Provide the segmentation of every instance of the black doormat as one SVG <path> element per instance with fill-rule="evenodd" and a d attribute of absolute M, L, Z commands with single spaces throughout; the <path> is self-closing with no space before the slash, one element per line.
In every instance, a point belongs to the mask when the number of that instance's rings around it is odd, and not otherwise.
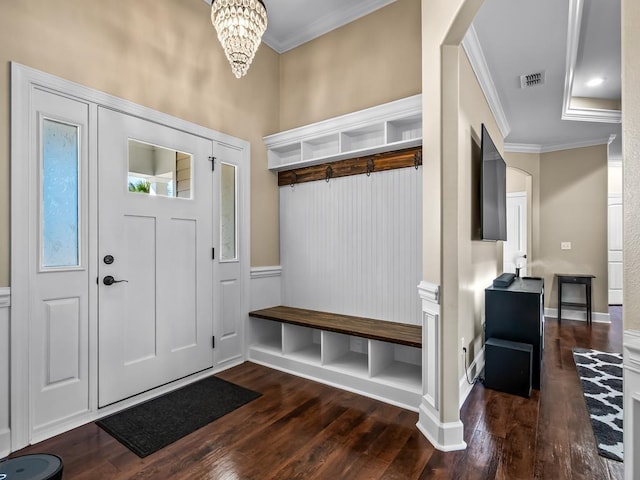
<path fill-rule="evenodd" d="M 212 376 L 100 420 L 96 424 L 142 458 L 153 453 L 249 402 L 259 397 L 261 394 Z"/>
<path fill-rule="evenodd" d="M 623 461 L 623 380 L 622 355 L 617 353 L 607 353 L 594 350 L 579 348 L 573 348 L 573 355 L 582 386 L 585 399 L 598 449 L 600 455 L 618 461 Z"/>

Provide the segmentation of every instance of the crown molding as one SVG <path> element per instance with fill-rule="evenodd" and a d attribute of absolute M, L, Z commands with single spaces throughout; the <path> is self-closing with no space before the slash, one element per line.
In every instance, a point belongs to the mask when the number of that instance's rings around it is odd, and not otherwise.
<path fill-rule="evenodd" d="M 542 145 L 532 144 L 510 143 L 504 143 L 503 148 L 505 152 L 522 153 L 537 154 L 542 153 Z"/>
<path fill-rule="evenodd" d="M 490 72 L 480 43 L 473 25 L 471 25 L 464 37 L 462 43 L 464 49 L 491 110 L 502 135 L 504 139 L 508 136 L 511 130 Z"/>
<path fill-rule="evenodd" d="M 369 14 L 396 1 L 397 0 L 374 0 L 364 3 L 359 3 L 343 2 L 344 7 L 331 11 L 330 13 L 319 18 L 312 23 L 304 26 L 293 32 L 285 39 L 281 40 L 276 37 L 268 28 L 263 37 L 263 42 L 278 53 L 282 54 L 305 43 Z M 212 0 L 202 0 L 208 5 L 212 5 Z"/>
<path fill-rule="evenodd" d="M 529 144 L 504 143 L 504 152 L 523 153 L 535 153 L 533 154 L 547 153 L 564 150 L 601 145 L 607 145 L 611 142 L 610 137 L 584 140 L 573 142 L 557 144 L 545 144 L 547 145 Z"/>
<path fill-rule="evenodd" d="M 573 86 L 576 64 L 580 42 L 580 34 L 584 0 L 569 0 L 569 7 L 567 45 L 565 68 L 565 78 L 561 120 L 581 121 L 607 123 L 621 123 L 622 117 L 620 110 L 613 110 L 590 108 L 571 108 Z"/>

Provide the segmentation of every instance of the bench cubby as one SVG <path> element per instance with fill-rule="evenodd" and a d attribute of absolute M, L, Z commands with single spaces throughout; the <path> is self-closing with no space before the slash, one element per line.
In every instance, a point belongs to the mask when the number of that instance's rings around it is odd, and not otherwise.
<path fill-rule="evenodd" d="M 417 411 L 422 393 L 421 336 L 421 327 L 378 320 L 279 306 L 250 312 L 251 341 L 248 350 L 248 359 L 264 365 L 351 391 L 412 410 Z"/>

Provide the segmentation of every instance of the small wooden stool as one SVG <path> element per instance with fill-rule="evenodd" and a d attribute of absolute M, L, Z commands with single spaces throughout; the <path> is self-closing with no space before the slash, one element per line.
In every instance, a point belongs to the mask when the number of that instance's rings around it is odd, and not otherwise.
<path fill-rule="evenodd" d="M 63 471 L 63 463 L 61 458 L 55 455 L 47 454 L 29 454 L 8 459 L 0 462 L 0 480 L 61 480 Z"/>

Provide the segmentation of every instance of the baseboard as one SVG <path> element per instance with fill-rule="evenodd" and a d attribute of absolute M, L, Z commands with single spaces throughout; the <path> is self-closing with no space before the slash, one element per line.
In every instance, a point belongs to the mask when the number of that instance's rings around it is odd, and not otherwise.
<path fill-rule="evenodd" d="M 456 451 L 466 449 L 467 445 L 463 438 L 463 423 L 460 421 L 444 423 L 440 422 L 424 404 L 421 404 L 419 410 L 419 420 L 416 426 L 432 445 L 437 449 L 444 452 Z"/>
<path fill-rule="evenodd" d="M 483 346 L 467 369 L 469 379 L 473 381 L 484 368 L 485 363 L 484 352 L 484 346 Z M 467 375 L 463 375 L 459 381 L 459 406 L 461 408 L 472 390 L 475 382 L 470 385 L 467 380 Z"/>
<path fill-rule="evenodd" d="M 576 310 L 563 308 L 562 315 L 562 320 L 568 320 L 587 321 L 586 311 L 582 310 Z M 597 312 L 592 312 L 592 321 L 596 323 L 609 323 L 611 322 L 609 313 Z M 551 317 L 557 319 L 557 308 L 545 308 L 545 317 Z"/>

